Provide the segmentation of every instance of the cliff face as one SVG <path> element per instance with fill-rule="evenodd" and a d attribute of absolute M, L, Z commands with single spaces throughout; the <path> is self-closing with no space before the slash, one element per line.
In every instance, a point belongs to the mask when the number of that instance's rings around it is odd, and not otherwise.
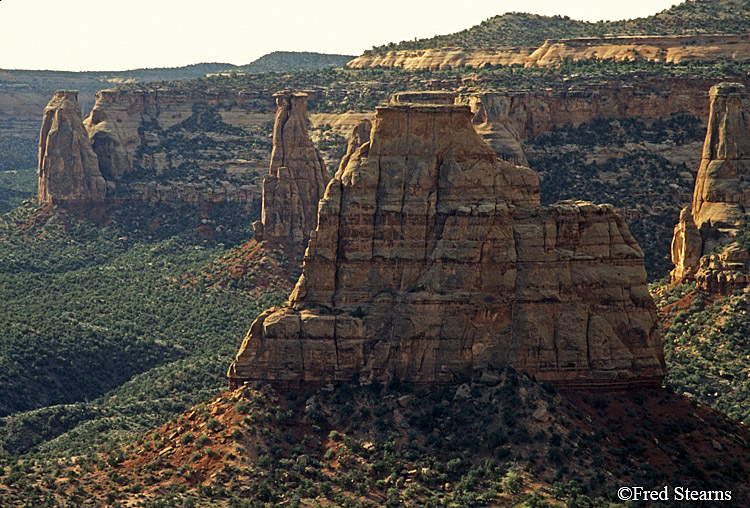
<path fill-rule="evenodd" d="M 657 329 L 655 307 L 647 290 L 643 256 L 624 222 L 609 206 L 567 201 L 548 207 L 540 207 L 538 179 L 532 170 L 502 162 L 471 126 L 473 115 L 467 106 L 396 104 L 378 108 L 370 140 L 354 152 L 343 172 L 330 182 L 319 208 L 318 226 L 309 241 L 303 272 L 285 307 L 266 310 L 253 324 L 229 372 L 230 384 L 249 380 L 267 380 L 289 386 L 340 380 L 395 377 L 419 383 L 450 383 L 500 367 L 512 367 L 564 386 L 609 388 L 660 383 L 665 369 Z"/>
<path fill-rule="evenodd" d="M 78 91 L 57 91 L 52 99 L 44 110 L 43 122 L 40 134 L 38 176 L 39 174 L 38 197 L 39 201 L 52 203 L 71 202 L 100 201 L 105 197 L 107 188 L 106 183 L 99 169 L 97 157 L 91 147 L 78 104 Z"/>
<path fill-rule="evenodd" d="M 556 67 L 566 60 L 576 61 L 589 59 L 642 60 L 664 63 L 679 63 L 687 61 L 714 61 L 720 59 L 729 59 L 744 62 L 750 60 L 750 36 L 744 35 L 651 36 L 587 38 L 548 40 L 539 48 L 527 47 L 460 48 L 449 47 L 430 49 L 389 51 L 383 54 L 365 54 L 346 63 L 349 68 L 399 67 L 410 70 L 424 69 L 439 70 L 467 66 L 478 68 L 487 65 L 523 65 L 527 67 Z"/>
<path fill-rule="evenodd" d="M 746 215 L 750 207 L 750 112 L 744 85 L 736 83 L 722 83 L 711 88 L 709 122 L 701 162 L 696 179 L 692 205 L 683 210 L 675 230 L 672 246 L 672 259 L 675 265 L 672 275 L 673 282 L 681 282 L 695 278 L 704 289 L 725 294 L 745 287 L 750 279 L 747 273 L 750 262 L 747 249 L 737 245 L 731 245 L 748 226 Z"/>
<path fill-rule="evenodd" d="M 232 201 L 247 207 L 260 197 L 260 183 L 263 163 L 268 157 L 265 147 L 269 133 L 263 130 L 272 116 L 268 109 L 268 98 L 259 93 L 230 90 L 183 91 L 171 90 L 103 90 L 98 92 L 94 108 L 79 127 L 77 142 L 56 143 L 59 153 L 75 153 L 79 146 L 85 146 L 89 157 L 88 167 L 106 181 L 106 192 L 96 196 L 109 202 L 126 200 L 179 203 L 184 202 L 198 205 Z M 78 193 L 85 202 L 90 194 L 86 189 L 65 194 Z M 65 179 L 72 188 L 77 188 L 81 182 Z M 40 185 L 40 200 L 49 200 L 42 190 Z"/>
<path fill-rule="evenodd" d="M 666 36 L 613 37 L 548 40 L 525 60 L 525 67 L 557 67 L 566 60 L 574 61 L 592 59 L 621 61 L 626 60 L 643 60 L 662 63 L 681 63 L 689 61 L 715 61 L 721 59 L 736 60 L 742 62 L 750 61 L 750 36 L 744 35 Z"/>
<path fill-rule="evenodd" d="M 303 93 L 280 92 L 275 94 L 277 107 L 273 132 L 273 145 L 270 170 L 263 180 L 262 220 L 253 224 L 255 237 L 259 241 L 268 241 L 277 245 L 296 246 L 302 250 L 317 223 L 318 202 L 322 197 L 330 177 L 320 154 L 310 139 L 307 130 L 307 116 L 306 112 L 307 94 Z"/>

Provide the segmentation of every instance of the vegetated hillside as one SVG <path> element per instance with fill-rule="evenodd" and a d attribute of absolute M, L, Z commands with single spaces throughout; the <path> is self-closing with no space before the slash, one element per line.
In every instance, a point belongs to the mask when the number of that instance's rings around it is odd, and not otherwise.
<path fill-rule="evenodd" d="M 718 409 L 738 421 L 750 423 L 750 291 L 740 291 L 727 297 L 717 298 L 698 292 L 693 284 L 671 286 L 663 282 L 653 286 L 652 293 L 660 310 L 661 325 L 664 333 L 665 356 L 670 368 L 665 382 L 667 386 L 679 393 L 689 394 L 694 399 Z"/>
<path fill-rule="evenodd" d="M 447 47 L 538 46 L 548 39 L 587 37 L 597 37 L 607 35 L 664 35 L 725 34 L 746 33 L 750 24 L 750 3 L 746 0 L 689 0 L 648 17 L 617 21 L 585 22 L 571 19 L 567 16 L 546 16 L 514 12 L 492 17 L 475 26 L 456 33 L 411 41 L 406 41 L 375 47 L 364 54 L 373 52 L 379 54 L 392 50 L 399 50 Z"/>
<path fill-rule="evenodd" d="M 393 380 L 385 386 L 376 380 L 365 386 L 355 382 L 300 392 L 278 392 L 264 385 L 245 386 L 198 405 L 127 446 L 53 461 L 14 457 L 0 462 L 0 496 L 9 504 L 25 502 L 38 506 L 111 505 L 146 507 L 222 506 L 239 507 L 312 506 L 370 507 L 450 507 L 508 506 L 625 507 L 616 496 L 620 486 L 639 485 L 649 489 L 678 488 L 711 492 L 712 499 L 731 497 L 720 505 L 743 507 L 750 501 L 746 480 L 750 466 L 747 443 L 750 438 L 747 428 L 730 422 L 721 415 L 683 397 L 660 390 L 598 395 L 561 394 L 511 370 L 487 374 L 482 382 L 427 391 Z M 681 506 L 675 501 L 659 506 Z"/>
<path fill-rule="evenodd" d="M 524 149 L 531 167 L 539 172 L 542 202 L 546 204 L 565 199 L 581 199 L 614 204 L 627 220 L 630 229 L 644 252 L 649 281 L 663 278 L 673 266 L 669 258 L 671 234 L 681 209 L 690 202 L 698 163 L 700 159 L 705 133 L 704 120 L 688 114 L 677 114 L 667 118 L 652 120 L 634 118 L 617 120 L 602 119 L 573 126 L 558 127 L 526 142 Z"/>
<path fill-rule="evenodd" d="M 20 205 L 23 201 L 28 199 L 33 196 L 36 192 L 38 181 L 37 169 L 33 167 L 25 169 L 0 171 L 0 214 L 3 214 Z"/>
<path fill-rule="evenodd" d="M 260 311 L 284 298 L 294 282 L 289 276 L 253 293 L 230 284 L 219 286 L 199 275 L 215 257 L 230 254 L 228 248 L 251 236 L 249 228 L 253 218 L 237 212 L 235 205 L 218 205 L 209 210 L 177 209 L 145 204 L 112 211 L 103 218 L 105 225 L 84 220 L 60 208 L 27 203 L 0 218 L 0 297 L 3 301 L 0 340 L 0 453 L 23 453 L 38 447 L 70 449 L 151 429 L 167 417 L 205 399 L 226 385 L 225 371 L 250 323 Z M 272 252 L 258 270 L 276 262 Z"/>
<path fill-rule="evenodd" d="M 246 65 L 237 67 L 236 70 L 240 72 L 253 73 L 276 72 L 284 72 L 314 70 L 328 68 L 339 68 L 354 57 L 350 55 L 327 54 L 311 52 L 302 52 L 276 51 L 265 55 Z"/>

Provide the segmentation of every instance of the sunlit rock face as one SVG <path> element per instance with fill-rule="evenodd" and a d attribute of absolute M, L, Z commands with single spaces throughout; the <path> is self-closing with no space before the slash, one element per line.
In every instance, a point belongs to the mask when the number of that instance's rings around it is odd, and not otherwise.
<path fill-rule="evenodd" d="M 378 108 L 369 139 L 352 153 L 347 164 L 328 185 L 320 205 L 316 230 L 311 234 L 301 276 L 286 305 L 265 311 L 253 324 L 228 372 L 231 385 L 259 379 L 290 387 L 347 380 L 394 377 L 421 384 L 452 384 L 497 368 L 512 367 L 565 387 L 609 390 L 640 385 L 659 385 L 665 372 L 654 304 L 648 292 L 642 253 L 625 224 L 609 205 L 565 201 L 548 207 L 540 207 L 538 178 L 532 170 L 502 161 L 473 129 L 471 108 L 452 104 L 429 105 L 403 102 Z"/>
<path fill-rule="evenodd" d="M 83 124 L 81 111 L 78 104 L 78 91 L 56 91 L 44 112 L 39 144 L 38 195 L 39 201 L 45 203 L 57 203 L 99 201 L 103 199 L 106 193 L 106 183 L 99 169 L 97 157 L 93 150 L 86 130 Z"/>
<path fill-rule="evenodd" d="M 750 210 L 750 112 L 744 85 L 736 83 L 721 83 L 711 88 L 709 122 L 700 166 L 697 174 L 692 206 L 684 209 L 676 226 L 672 244 L 672 257 L 675 267 L 671 274 L 673 283 L 695 280 L 705 289 L 715 293 L 727 294 L 747 286 L 750 258 L 746 250 L 735 245 L 729 246 L 748 226 L 747 214 Z"/>
<path fill-rule="evenodd" d="M 273 134 L 273 148 L 269 173 L 263 179 L 262 219 L 253 224 L 255 237 L 259 241 L 267 241 L 275 245 L 295 247 L 302 251 L 317 223 L 318 203 L 322 197 L 330 177 L 322 157 L 310 138 L 307 129 L 306 94 L 283 91 L 275 94 L 277 106 Z"/>

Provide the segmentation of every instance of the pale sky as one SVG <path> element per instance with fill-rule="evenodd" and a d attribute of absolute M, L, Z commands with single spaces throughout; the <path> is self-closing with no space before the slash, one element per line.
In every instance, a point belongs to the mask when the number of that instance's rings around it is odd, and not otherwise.
<path fill-rule="evenodd" d="M 455 32 L 467 28 L 495 15 L 513 11 L 550 15 L 558 14 L 585 21 L 626 19 L 650 15 L 672 6 L 677 0 L 633 0 L 622 2 L 582 0 L 457 0 L 452 2 L 417 0 L 307 0 L 265 1 L 211 0 L 133 0 L 114 2 L 110 0 L 0 0 L 0 69 L 97 70 L 123 70 L 144 67 L 171 67 L 203 62 L 225 62 L 242 65 L 272 51 L 309 51 L 358 55 L 373 46 Z"/>

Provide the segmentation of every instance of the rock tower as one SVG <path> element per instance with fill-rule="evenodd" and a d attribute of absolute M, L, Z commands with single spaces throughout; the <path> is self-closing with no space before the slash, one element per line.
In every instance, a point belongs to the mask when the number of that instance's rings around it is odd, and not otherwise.
<path fill-rule="evenodd" d="M 655 306 L 647 290 L 643 255 L 624 222 L 609 205 L 565 201 L 548 207 L 540 207 L 538 178 L 532 170 L 502 162 L 474 130 L 469 106 L 400 103 L 378 107 L 370 138 L 352 154 L 345 168 L 329 183 L 319 208 L 317 229 L 311 234 L 301 277 L 285 306 L 266 310 L 252 325 L 228 374 L 231 385 L 258 379 L 289 387 L 359 379 L 395 377 L 420 384 L 455 383 L 497 368 L 510 367 L 532 373 L 536 378 L 572 388 L 607 389 L 660 384 L 665 371 Z"/>
<path fill-rule="evenodd" d="M 307 128 L 307 94 L 283 91 L 275 94 L 277 107 L 273 132 L 273 146 L 270 170 L 263 180 L 262 203 L 262 219 L 253 224 L 255 238 L 259 241 L 267 241 L 280 246 L 286 246 L 303 252 L 311 231 L 315 229 L 317 222 L 318 203 L 323 196 L 326 186 L 330 178 L 321 155 L 310 139 Z"/>
<path fill-rule="evenodd" d="M 78 104 L 78 91 L 56 91 L 44 112 L 39 144 L 38 189 L 38 198 L 41 203 L 68 203 L 100 201 L 104 199 L 107 188 L 106 183 L 99 169 L 97 156 L 94 152 L 86 130 L 83 124 L 81 111 Z"/>

